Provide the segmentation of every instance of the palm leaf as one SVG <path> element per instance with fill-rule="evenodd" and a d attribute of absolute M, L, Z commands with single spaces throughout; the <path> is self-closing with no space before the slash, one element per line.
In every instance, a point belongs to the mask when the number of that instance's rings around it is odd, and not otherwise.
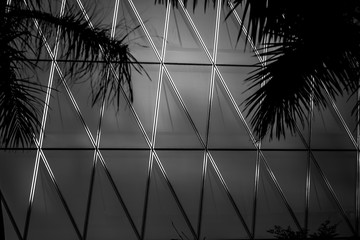
<path fill-rule="evenodd" d="M 54 39 L 56 35 L 56 29 L 61 28 L 60 42 L 62 50 L 61 59 L 66 61 L 75 60 L 74 62 L 68 63 L 64 66 L 67 73 L 67 80 L 75 82 L 83 77 L 92 75 L 99 70 L 102 78 L 91 78 L 91 93 L 94 104 L 105 99 L 118 107 L 123 86 L 128 90 L 128 95 L 131 100 L 133 99 L 131 71 L 145 72 L 141 65 L 130 52 L 127 42 L 128 31 L 114 39 L 110 37 L 110 29 L 98 23 L 92 28 L 79 10 L 72 7 L 68 8 L 65 15 L 61 17 L 51 12 L 51 7 L 44 7 L 42 0 L 29 1 L 31 4 L 25 5 L 18 0 L 14 0 L 12 5 L 8 7 L 0 22 L 1 35 L 0 40 L 1 74 L 7 78 L 1 82 L 0 95 L 0 124 L 1 144 L 7 147 L 29 146 L 34 136 L 38 133 L 41 126 L 39 119 L 40 108 L 45 102 L 38 96 L 45 90 L 36 79 L 38 64 L 29 58 L 39 59 L 43 53 L 43 38 L 38 34 L 38 30 L 33 23 L 34 19 L 38 20 L 42 32 L 46 39 Z M 113 74 L 109 74 L 109 69 L 113 69 L 117 74 L 117 79 Z M 119 26 L 119 31 L 123 27 L 127 30 L 129 26 Z"/>
<path fill-rule="evenodd" d="M 312 1 L 262 0 L 233 0 L 233 5 L 242 7 L 242 22 L 248 29 L 247 33 L 260 49 L 267 50 L 265 55 L 267 60 L 261 64 L 256 64 L 256 69 L 246 80 L 255 92 L 242 103 L 247 110 L 255 133 L 262 140 L 268 133 L 270 138 L 284 136 L 288 128 L 294 134 L 298 123 L 304 125 L 309 110 L 310 98 L 312 97 L 315 105 L 320 110 L 326 107 L 327 91 L 333 99 L 340 95 L 355 93 L 358 88 L 360 57 L 360 2 L 356 0 L 342 1 L 328 1 L 324 0 Z M 204 0 L 204 8 L 209 5 L 210 0 Z M 193 0 L 193 8 L 197 7 L 198 1 Z M 168 3 L 164 0 L 156 0 L 156 3 Z M 177 7 L 177 1 L 173 0 L 172 4 Z M 238 32 L 238 41 L 242 32 Z M 222 0 L 223 5 L 229 2 Z M 188 1 L 184 0 L 185 6 Z"/>

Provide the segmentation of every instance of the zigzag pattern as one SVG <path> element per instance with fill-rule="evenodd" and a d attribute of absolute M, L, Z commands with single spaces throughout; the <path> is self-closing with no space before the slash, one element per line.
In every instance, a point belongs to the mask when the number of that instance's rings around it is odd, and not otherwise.
<path fill-rule="evenodd" d="M 130 0 L 103 0 L 105 21 L 112 23 L 112 36 L 116 35 L 115 24 L 120 21 L 118 15 L 122 15 L 126 21 L 140 25 L 139 31 L 133 33 L 133 52 L 151 76 L 151 80 L 134 72 L 135 102 L 131 105 L 124 88 L 122 106 L 117 113 L 105 101 L 102 106 L 89 107 L 87 96 L 87 82 L 69 87 L 57 59 L 58 45 L 45 44 L 51 60 L 51 68 L 42 79 L 47 86 L 42 122 L 42 131 L 35 141 L 37 148 L 20 151 L 0 151 L 0 196 L 6 239 L 242 239 L 269 238 L 267 231 L 275 225 L 290 226 L 294 229 L 308 228 L 312 230 L 328 219 L 339 224 L 338 230 L 341 236 L 357 235 L 359 222 L 359 196 L 358 133 L 353 134 L 350 129 L 356 129 L 346 104 L 340 102 L 341 112 L 329 95 L 330 109 L 320 116 L 316 111 L 309 114 L 315 119 L 310 128 L 299 131 L 297 136 L 290 136 L 286 140 L 258 143 L 240 106 L 248 93 L 243 81 L 251 70 L 251 63 L 264 61 L 250 39 L 236 40 L 241 23 L 237 9 L 228 20 L 224 20 L 231 7 L 231 2 L 225 10 L 219 2 L 213 11 L 190 13 L 179 0 L 179 8 L 154 5 L 152 1 Z M 87 16 L 82 0 L 72 0 L 83 12 Z M 62 80 L 57 92 L 53 90 L 53 79 Z M 70 1 L 62 0 L 61 12 Z M 246 41 L 252 52 L 243 51 Z M 318 120 L 325 119 L 325 125 Z"/>

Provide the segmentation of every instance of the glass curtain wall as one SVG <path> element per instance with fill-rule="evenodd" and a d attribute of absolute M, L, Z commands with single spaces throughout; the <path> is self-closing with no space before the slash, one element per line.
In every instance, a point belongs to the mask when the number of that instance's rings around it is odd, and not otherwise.
<path fill-rule="evenodd" d="M 129 43 L 132 53 L 143 65 L 150 77 L 133 71 L 134 102 L 130 103 L 125 90 L 118 109 L 108 102 L 91 107 L 90 84 L 86 81 L 69 85 L 63 76 L 61 59 L 46 58 L 56 67 L 53 73 L 48 69 L 38 73 L 45 87 L 54 80 L 53 89 L 44 94 L 45 103 L 42 124 L 45 133 L 37 137 L 37 147 L 25 149 L 0 149 L 0 173 L 1 207 L 6 239 L 238 239 L 254 239 L 275 238 L 267 231 L 277 225 L 297 231 L 308 228 L 311 234 L 326 220 L 337 225 L 337 233 L 342 237 L 358 235 L 359 217 L 359 180 L 357 116 L 350 113 L 358 96 L 344 97 L 335 102 L 329 96 L 329 107 L 321 113 L 315 109 L 309 113 L 309 125 L 305 128 L 299 127 L 297 134 L 284 139 L 259 142 L 253 135 L 247 114 L 241 103 L 250 95 L 252 90 L 246 91 L 249 85 L 244 80 L 253 69 L 252 64 L 263 62 L 260 52 L 244 34 L 239 39 L 241 8 L 237 9 L 225 20 L 232 6 L 215 5 L 204 12 L 201 6 L 192 11 L 192 1 L 186 9 L 180 0 L 178 7 L 158 5 L 146 0 L 108 0 L 96 2 L 100 17 L 108 25 L 121 24 L 140 27 L 129 34 Z M 76 7 L 89 6 L 96 3 L 89 0 L 62 0 Z M 115 36 L 120 36 L 128 30 L 114 30 Z M 54 49 L 55 43 L 49 39 L 50 49 Z"/>

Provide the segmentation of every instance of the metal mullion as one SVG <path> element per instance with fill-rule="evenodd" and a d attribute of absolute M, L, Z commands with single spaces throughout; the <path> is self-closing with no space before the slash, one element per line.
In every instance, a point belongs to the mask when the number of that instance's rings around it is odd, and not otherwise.
<path fill-rule="evenodd" d="M 315 157 L 313 154 L 312 150 L 311 152 L 311 157 L 312 161 L 319 173 L 321 177 L 321 178 L 325 184 L 326 187 L 331 196 L 339 210 L 342 216 L 345 220 L 350 229 L 355 236 L 356 232 L 349 219 L 346 214 L 346 213 L 339 200 L 329 181 L 326 176 L 322 170 Z M 303 143 L 306 148 L 309 148 L 304 137 L 301 132 L 297 125 L 296 127 L 297 133 L 298 133 Z"/>
<path fill-rule="evenodd" d="M 292 209 L 281 188 L 266 159 L 262 151 L 257 147 L 259 147 L 252 132 L 240 110 L 228 87 L 221 74 L 217 67 L 216 69 L 221 83 L 224 89 L 236 112 L 238 116 L 242 121 L 248 133 L 250 138 L 252 141 L 255 148 L 259 150 L 261 156 L 266 166 L 267 171 L 269 174 L 279 193 L 284 203 L 300 231 L 302 229 Z"/>
<path fill-rule="evenodd" d="M 101 161 L 100 161 L 102 165 L 106 175 L 116 195 L 121 206 L 122 207 L 129 222 L 138 240 L 141 240 L 141 237 L 136 226 L 126 205 L 110 173 L 108 169 L 104 160 L 102 158 Z"/>
<path fill-rule="evenodd" d="M 52 183 L 54 187 L 67 214 L 72 224 L 79 239 L 83 239 L 79 229 L 73 216 L 60 189 L 58 185 L 55 177 L 47 160 L 45 155 L 40 147 L 39 142 L 35 140 L 35 142 L 40 152 L 41 158 L 43 162 L 50 177 Z"/>
<path fill-rule="evenodd" d="M 234 8 L 234 7 L 233 3 L 229 0 L 228 1 L 228 5 L 230 6 L 231 10 L 240 26 L 242 26 L 242 28 L 241 30 L 244 34 L 245 35 L 247 40 L 255 53 L 256 56 L 259 60 L 262 66 L 265 62 L 265 57 L 264 55 L 264 59 L 259 52 L 247 30 L 237 12 Z"/>
<path fill-rule="evenodd" d="M 201 185 L 200 198 L 199 205 L 198 222 L 197 231 L 198 239 L 200 239 L 201 233 L 202 220 L 202 216 L 204 200 L 205 183 L 207 176 L 207 166 L 208 162 L 207 157 L 208 159 L 207 153 L 208 152 L 204 151 L 203 163 L 201 181 Z"/>
<path fill-rule="evenodd" d="M 258 144 L 258 148 L 256 152 L 255 172 L 254 177 L 254 186 L 253 205 L 252 224 L 251 229 L 252 227 L 252 231 L 251 232 L 253 237 L 255 237 L 256 220 L 257 212 L 258 191 L 259 187 L 260 175 L 260 165 L 261 161 L 260 156 L 261 143 L 259 140 Z"/>
<path fill-rule="evenodd" d="M 176 87 L 168 70 L 165 64 L 163 64 L 164 70 L 167 76 L 171 86 L 180 103 L 181 107 L 182 107 L 189 121 L 203 147 L 205 148 L 205 144 L 199 132 L 196 127 L 196 126 L 191 117 L 179 92 Z M 160 63 L 162 62 L 162 61 L 161 57 L 152 40 L 139 14 L 132 1 L 133 0 L 128 0 L 144 32 L 152 48 Z M 213 58 L 209 55 L 210 59 L 212 59 Z"/>
<path fill-rule="evenodd" d="M 162 89 L 163 77 L 164 67 L 165 67 L 164 63 L 166 54 L 166 50 L 168 33 L 169 22 L 171 6 L 171 2 L 168 0 L 167 5 L 165 20 L 164 30 L 163 35 L 164 35 L 162 45 L 162 50 L 161 55 L 159 60 L 160 62 L 159 74 L 158 79 L 158 83 L 156 95 L 156 99 L 154 113 L 153 127 L 152 134 L 151 142 L 152 144 L 152 151 L 155 147 L 157 130 L 158 122 L 158 118 L 160 102 L 161 95 Z"/>
<path fill-rule="evenodd" d="M 178 0 L 178 3 L 180 3 L 180 5 L 190 24 L 193 29 L 193 30 L 206 54 L 210 61 L 210 62 L 214 63 L 213 58 L 207 48 L 205 43 L 202 38 L 194 23 L 191 18 L 191 17 L 185 7 L 182 0 Z"/>
<path fill-rule="evenodd" d="M 167 68 L 165 67 L 164 69 L 166 74 L 168 78 L 168 80 L 181 106 L 194 131 L 197 137 L 203 148 L 206 148 L 204 141 L 193 120 L 186 106 L 184 101 L 179 92 L 170 74 Z"/>
<path fill-rule="evenodd" d="M 178 0 L 178 3 L 180 3 L 181 8 L 185 15 L 186 15 L 187 19 L 190 24 L 202 47 L 209 60 L 212 64 L 214 64 L 214 60 L 207 48 L 206 45 L 203 40 L 200 34 L 191 18 L 189 14 L 184 5 L 182 0 Z"/>
<path fill-rule="evenodd" d="M 104 159 L 99 149 L 96 148 L 96 144 L 94 139 L 89 128 L 86 123 L 82 115 L 75 99 L 66 82 L 58 65 L 56 63 L 56 67 L 61 79 L 63 84 L 78 115 L 88 136 L 100 159 L 102 165 L 113 188 L 124 210 L 129 221 L 132 226 L 135 233 L 140 240 L 140 236 L 132 219 L 127 208 L 124 203 L 121 196 L 107 167 Z M 50 56 L 53 57 L 52 53 L 50 51 Z"/>
<path fill-rule="evenodd" d="M 189 219 L 173 187 L 162 164 L 156 152 L 154 152 L 154 158 L 164 178 L 175 201 L 184 219 L 192 234 L 195 239 L 199 238 L 198 237 Z"/>
<path fill-rule="evenodd" d="M 95 149 L 94 153 L 91 174 L 87 203 L 86 212 L 83 231 L 83 236 L 84 240 L 86 240 L 87 234 L 88 225 L 89 221 L 91 204 L 93 189 L 95 179 L 95 175 L 98 156 L 96 151 Z M 97 131 L 96 140 L 96 149 L 98 149 L 99 149 L 100 145 L 101 137 L 101 131 L 102 121 L 104 114 L 106 102 L 106 101 L 104 96 L 100 110 L 100 117 Z M 115 3 L 114 12 L 111 30 L 111 38 L 114 38 L 115 34 L 117 18 L 118 14 L 119 4 L 119 0 L 116 0 Z M 110 71 L 108 71 L 107 74 L 107 78 L 109 78 Z"/>
<path fill-rule="evenodd" d="M 24 233 L 23 235 L 25 240 L 27 237 L 30 221 L 30 219 L 35 192 L 38 172 L 40 159 L 40 153 L 38 147 L 37 151 L 32 181 L 30 192 L 28 209 L 25 222 Z M 48 84 L 45 101 L 43 113 L 39 137 L 40 146 L 42 146 L 44 131 L 46 123 L 47 115 L 50 99 L 52 87 L 54 74 L 54 61 L 52 61 L 50 71 Z M 60 28 L 58 27 L 57 31 L 55 44 L 54 51 L 54 59 L 57 58 L 59 42 Z M 37 20 L 33 19 L 35 25 L 39 33 L 42 38 L 42 40 L 46 42 L 46 40 L 40 28 Z M 66 0 L 62 0 L 60 12 L 60 18 L 64 13 Z M 48 51 L 51 50 L 49 44 L 47 44 L 46 47 Z M 27 1 L 24 0 L 24 4 L 28 7 Z M 8 0 L 9 5 L 11 2 L 11 0 Z"/>
<path fill-rule="evenodd" d="M 295 223 L 295 224 L 300 231 L 302 231 L 302 228 L 297 218 L 288 201 L 280 185 L 275 176 L 275 175 L 271 169 L 271 168 L 266 159 L 262 151 L 260 151 L 260 154 L 265 165 L 267 171 L 279 194 L 282 200 L 290 214 L 293 219 Z"/>
<path fill-rule="evenodd" d="M 154 151 L 150 151 L 149 159 L 149 163 L 147 173 L 147 179 L 145 191 L 144 205 L 142 219 L 141 231 L 140 236 L 141 236 L 141 240 L 143 240 L 145 236 L 146 225 L 147 213 L 149 197 L 150 186 L 151 180 L 151 176 L 153 169 L 153 165 Z"/>
<path fill-rule="evenodd" d="M 205 52 L 216 71 L 227 93 L 228 94 L 233 105 L 236 106 L 235 108 L 242 120 L 248 132 L 255 147 L 256 147 L 256 141 L 251 132 L 250 128 L 247 124 L 243 116 L 231 94 L 229 89 L 228 89 L 220 71 L 214 62 L 212 57 L 210 55 L 209 51 L 203 41 L 201 36 L 198 32 L 190 16 L 184 6 L 181 0 L 179 0 L 180 5 L 188 20 L 193 28 L 193 30 L 196 34 L 200 43 L 204 43 L 202 44 L 201 44 Z"/>
<path fill-rule="evenodd" d="M 97 155 L 95 151 L 94 155 L 95 155 L 93 159 L 92 166 L 91 174 L 90 179 L 89 191 L 88 196 L 85 215 L 83 233 L 83 239 L 86 240 L 87 236 L 87 232 L 90 215 L 90 210 L 92 198 L 93 190 L 94 185 L 96 168 L 97 160 Z"/>
<path fill-rule="evenodd" d="M 37 182 L 37 178 L 39 166 L 40 157 L 37 156 L 35 162 L 34 166 L 33 175 L 31 183 L 29 201 L 29 203 L 26 216 L 25 223 L 24 231 L 23 235 L 23 239 L 27 240 L 27 236 L 30 222 L 30 218 L 32 210 L 33 201 Z M 40 151 L 39 150 L 36 154 L 40 156 Z"/>
<path fill-rule="evenodd" d="M 336 113 L 336 114 L 341 122 L 343 127 L 347 133 L 355 148 L 358 149 L 359 147 L 358 143 L 357 142 L 352 135 L 350 130 L 341 114 L 337 107 L 335 102 L 331 96 L 326 86 L 323 83 L 323 86 L 327 94 L 327 96 L 331 104 L 331 105 Z"/>
<path fill-rule="evenodd" d="M 16 234 L 20 240 L 23 240 L 23 238 L 20 231 L 12 214 L 5 198 L 0 188 L 0 208 L 2 208 L 1 204 L 3 204 L 5 211 L 6 211 L 16 233 Z M 0 217 L 4 217 L 2 216 L 0 216 Z"/>
<path fill-rule="evenodd" d="M 193 128 L 203 147 L 205 148 L 205 146 L 204 142 L 193 121 L 185 105 L 185 104 L 180 95 L 165 64 L 163 64 L 163 66 L 164 70 L 173 89 L 185 113 Z M 162 62 L 162 61 L 161 57 L 152 40 L 139 14 L 132 1 L 133 0 L 128 0 L 143 30 L 152 48 L 160 63 Z"/>
<path fill-rule="evenodd" d="M 239 209 L 236 204 L 234 199 L 231 194 L 229 189 L 223 177 L 214 160 L 210 154 L 208 154 L 209 160 L 217 175 L 220 181 L 222 186 L 225 191 L 227 196 L 231 203 L 234 209 L 244 228 L 247 234 L 250 239 L 253 239 L 254 236 L 251 233 Z"/>
<path fill-rule="evenodd" d="M 127 102 L 130 109 L 137 123 L 139 128 L 143 135 L 149 147 L 151 147 L 151 143 L 149 138 L 142 123 L 141 123 L 140 119 L 137 114 L 134 108 L 126 94 L 121 84 L 120 85 L 120 89 L 123 94 L 125 101 Z M 87 22 L 90 28 L 93 29 L 94 27 L 81 1 L 82 0 L 77 0 L 77 2 L 81 10 L 83 15 Z M 110 64 L 110 69 L 116 80 L 119 81 L 119 77 L 112 64 Z M 103 52 L 104 52 L 102 47 L 99 43 L 100 50 Z"/>
<path fill-rule="evenodd" d="M 328 189 L 336 203 L 341 212 L 342 215 L 345 219 L 352 231 L 355 232 L 351 224 L 346 215 L 344 210 L 341 205 L 335 193 L 323 172 L 322 171 L 315 158 L 311 152 L 311 157 L 320 173 Z M 359 142 L 356 142 L 351 133 L 351 132 L 347 126 L 347 125 L 339 112 L 335 104 L 325 86 L 324 86 L 332 105 L 343 126 L 356 149 L 359 149 Z M 240 24 L 241 26 L 241 21 L 236 11 L 234 9 L 233 13 L 234 12 L 236 18 Z M 256 54 L 262 65 L 264 64 L 261 57 L 258 53 L 259 52 L 255 51 Z M 252 40 L 248 35 L 248 40 L 255 50 L 257 49 L 256 48 L 252 41 Z M 304 144 L 306 145 L 306 142 L 301 133 L 299 129 L 297 129 L 298 133 L 300 134 Z M 358 154 L 358 165 L 360 169 L 360 157 Z M 229 4 L 232 9 L 233 9 L 233 5 L 229 0 Z M 360 215 L 360 207 L 358 208 L 358 218 Z M 358 198 L 359 200 L 360 198 L 360 190 L 357 191 L 359 191 Z M 246 33 L 246 28 L 241 29 Z M 356 172 L 360 172 L 359 168 Z M 359 182 L 360 180 L 360 175 L 359 177 Z M 307 184 L 311 184 L 309 183 L 307 182 Z M 360 185 L 359 183 L 359 187 L 360 189 Z M 306 170 L 309 171 L 311 170 Z"/>
<path fill-rule="evenodd" d="M 212 63 L 211 72 L 210 85 L 208 103 L 208 109 L 207 120 L 206 135 L 205 144 L 206 150 L 208 147 L 208 142 L 209 138 L 211 113 L 213 103 L 213 99 L 215 80 L 215 69 L 214 67 L 216 63 L 217 58 L 218 40 L 219 31 L 219 27 L 221 12 L 221 2 L 222 1 L 218 0 L 216 15 L 216 21 L 214 35 L 213 55 L 212 58 L 213 62 Z"/>
<path fill-rule="evenodd" d="M 214 65 L 216 64 L 218 44 L 219 26 L 221 14 L 221 2 L 222 1 L 218 0 L 217 9 L 216 20 L 214 35 L 213 55 L 212 57 L 213 61 L 211 69 L 210 87 L 209 90 L 208 106 L 207 123 L 206 129 L 205 148 L 203 160 L 203 166 L 202 170 L 200 199 L 199 203 L 198 224 L 197 229 L 198 239 L 200 239 L 201 233 L 202 217 L 204 197 L 205 185 L 207 170 L 208 147 L 210 127 L 211 112 L 213 103 L 213 99 L 215 80 L 215 72 Z"/>
<path fill-rule="evenodd" d="M 151 37 L 143 21 L 134 4 L 132 0 L 128 0 L 128 2 L 130 5 L 134 13 L 142 28 L 151 46 L 154 51 L 155 54 L 159 61 L 160 63 L 161 61 L 161 57 L 154 43 L 151 39 Z"/>
<path fill-rule="evenodd" d="M 309 131 L 308 132 L 308 151 L 307 162 L 306 171 L 305 200 L 305 209 L 304 226 L 305 234 L 307 234 L 308 227 L 309 213 L 310 202 L 311 188 L 311 152 L 312 128 L 312 123 L 314 106 L 314 102 L 313 98 L 314 98 L 313 92 L 312 90 L 310 97 L 310 106 L 308 118 Z M 313 85 L 313 78 L 312 80 L 312 87 Z"/>
<path fill-rule="evenodd" d="M 256 140 L 252 133 L 251 129 L 250 128 L 246 122 L 230 91 L 225 82 L 220 71 L 216 65 L 214 63 L 214 67 L 219 77 L 220 81 L 226 92 L 228 96 L 238 115 L 242 121 L 256 149 L 258 149 L 257 141 Z M 267 170 L 282 199 L 289 212 L 300 231 L 301 227 L 296 217 L 285 196 L 276 178 L 267 162 L 263 153 L 259 150 L 264 162 Z M 197 32 L 195 26 L 192 21 L 190 17 L 187 13 L 187 12 L 182 3 L 183 2 L 179 0 L 181 6 L 188 19 L 188 20 L 192 26 L 194 31 Z M 213 64 L 213 60 L 210 55 L 209 57 L 209 52 L 206 47 L 207 46 L 203 45 L 204 50 L 207 54 L 209 58 L 209 59 Z M 198 38 L 201 43 L 201 36 L 197 34 Z M 249 233 L 251 237 L 251 233 L 249 232 Z M 229 191 L 230 196 L 231 196 Z"/>
<path fill-rule="evenodd" d="M 151 149 L 149 159 L 148 171 L 147 176 L 147 180 L 145 194 L 143 213 L 142 223 L 141 230 L 141 239 L 145 238 L 146 225 L 148 205 L 150 188 L 151 178 L 153 167 L 154 150 L 156 142 L 156 138 L 158 122 L 158 118 L 160 102 L 162 88 L 163 76 L 164 63 L 166 52 L 166 48 L 168 32 L 169 20 L 170 16 L 171 4 L 169 0 L 167 4 L 165 22 L 163 36 L 162 51 L 161 55 L 159 59 L 161 64 L 160 64 L 159 68 L 158 83 L 156 95 L 153 124 L 151 142 Z M 144 25 L 141 26 L 146 29 Z M 152 48 L 155 49 L 157 48 Z"/>
<path fill-rule="evenodd" d="M 100 158 L 102 165 L 104 168 L 117 196 L 122 206 L 123 207 L 127 217 L 135 232 L 139 239 L 139 234 L 128 211 L 114 182 L 107 168 L 104 160 L 99 149 L 96 149 L 96 144 L 91 132 L 84 119 L 82 115 L 79 107 L 68 85 L 65 80 L 61 70 L 56 61 L 54 58 L 53 53 L 49 49 L 48 44 L 45 39 L 44 43 L 47 49 L 50 56 L 53 60 L 55 62 L 55 66 L 61 79 L 63 84 L 74 107 L 79 118 L 83 125 L 91 143 L 97 152 L 97 153 Z"/>

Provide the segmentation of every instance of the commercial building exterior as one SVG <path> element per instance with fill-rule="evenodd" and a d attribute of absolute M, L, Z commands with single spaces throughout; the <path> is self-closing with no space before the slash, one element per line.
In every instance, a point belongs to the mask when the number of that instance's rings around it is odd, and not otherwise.
<path fill-rule="evenodd" d="M 37 137 L 37 147 L 27 149 L 1 149 L 0 154 L 0 184 L 2 208 L 6 239 L 251 239 L 274 238 L 267 231 L 277 225 L 297 231 L 306 227 L 312 233 L 327 220 L 337 225 L 337 232 L 341 238 L 359 234 L 359 168 L 357 115 L 350 113 L 358 96 L 344 96 L 336 102 L 329 96 L 329 107 L 321 112 L 316 109 L 309 113 L 310 123 L 304 129 L 301 125 L 297 134 L 281 139 L 258 141 L 252 131 L 247 114 L 242 103 L 254 90 L 246 91 L 250 85 L 245 80 L 254 68 L 253 64 L 264 62 L 259 51 L 243 33 L 239 39 L 241 8 L 225 19 L 231 8 L 218 5 L 207 10 L 186 8 L 179 2 L 177 9 L 170 5 L 155 5 L 153 1 L 131 0 L 107 0 L 97 2 L 101 16 L 106 24 L 118 23 L 140 27 L 129 35 L 129 45 L 135 57 L 142 63 L 149 76 L 133 71 L 134 103 L 129 101 L 126 87 L 118 109 L 108 102 L 91 107 L 89 82 L 83 82 L 69 86 L 61 78 L 61 58 L 51 62 L 59 67 L 52 75 L 50 69 L 38 74 L 45 85 L 54 80 L 54 90 L 44 97 L 48 111 L 42 119 L 44 133 Z M 80 0 L 73 3 L 81 8 Z"/>

